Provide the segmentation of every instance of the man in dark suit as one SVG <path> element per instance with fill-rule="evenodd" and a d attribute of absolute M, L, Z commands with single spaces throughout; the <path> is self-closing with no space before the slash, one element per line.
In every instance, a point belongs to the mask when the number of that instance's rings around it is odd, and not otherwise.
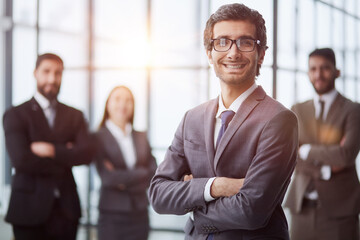
<path fill-rule="evenodd" d="M 265 55 L 266 45 L 266 34 L 265 21 L 259 13 L 241 4 L 229 4 L 219 8 L 208 20 L 204 34 L 204 43 L 208 57 L 220 82 L 221 92 L 220 96 L 188 111 L 182 120 L 177 130 L 173 141 L 167 152 L 164 160 L 159 166 L 150 186 L 149 192 L 151 204 L 158 213 L 181 214 L 192 213 L 185 227 L 186 239 L 206 240 L 217 239 L 289 239 L 287 222 L 281 205 L 295 165 L 298 145 L 297 120 L 294 114 L 269 96 L 255 82 Z"/>
<path fill-rule="evenodd" d="M 6 220 L 12 224 L 15 240 L 30 239 L 38 240 L 43 239 L 75 240 L 78 223 L 81 213 L 80 205 L 72 170 L 73 166 L 87 164 L 91 161 L 93 153 L 86 123 L 82 112 L 58 102 L 57 97 L 60 89 L 63 69 L 63 61 L 56 55 L 48 53 L 38 56 L 34 73 L 37 84 L 37 90 L 33 98 L 19 106 L 13 107 L 6 111 L 3 118 L 3 123 L 7 150 L 15 170 L 12 181 L 12 190 Z"/>
<path fill-rule="evenodd" d="M 304 240 L 314 239 L 319 240 L 348 240 L 359 239 L 358 220 L 360 205 L 360 187 L 355 165 L 355 160 L 360 148 L 360 104 L 352 102 L 336 91 L 335 86 L 335 79 L 339 77 L 340 72 L 336 67 L 335 53 L 329 48 L 315 49 L 309 56 L 309 68 L 308 75 L 316 93 L 314 99 L 294 105 L 292 109 L 298 115 L 300 138 L 299 159 L 285 205 L 291 210 L 291 238 L 295 240 L 299 239 Z"/>

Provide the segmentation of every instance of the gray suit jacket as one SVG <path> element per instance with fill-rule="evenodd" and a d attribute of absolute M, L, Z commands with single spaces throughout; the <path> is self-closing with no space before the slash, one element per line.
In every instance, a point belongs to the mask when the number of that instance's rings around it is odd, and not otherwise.
<path fill-rule="evenodd" d="M 123 156 L 116 140 L 106 127 L 102 127 L 97 133 L 96 135 L 99 142 L 99 147 L 95 162 L 96 162 L 96 167 L 102 182 L 99 204 L 99 211 L 122 212 L 130 212 L 147 210 L 148 204 L 148 200 L 146 192 L 149 185 L 150 180 L 154 174 L 157 166 L 155 159 L 152 155 L 150 146 L 147 139 L 146 133 L 142 132 L 133 131 L 132 135 L 136 152 L 136 163 L 134 169 L 128 169 L 124 160 Z M 107 170 L 104 165 L 104 161 L 105 159 L 111 162 L 115 169 L 112 171 Z M 120 183 L 126 188 L 123 189 L 119 188 Z"/>
<path fill-rule="evenodd" d="M 258 87 L 242 104 L 228 127 L 215 152 L 214 147 L 214 134 L 215 116 L 218 106 L 218 99 L 211 100 L 187 112 L 177 130 L 173 141 L 167 152 L 164 160 L 160 165 L 150 185 L 149 193 L 152 205 L 156 211 L 160 213 L 181 215 L 193 210 L 195 221 L 189 220 L 185 227 L 186 239 L 205 239 L 209 233 L 214 233 L 215 239 L 288 239 L 288 227 L 281 205 L 295 165 L 298 145 L 297 119 L 293 113 L 271 98 L 266 95 L 262 88 Z M 204 198 L 204 187 L 209 178 L 221 176 L 235 178 L 245 178 L 244 184 L 238 194 L 231 197 L 222 197 L 206 204 Z M 183 176 L 190 173 L 195 177 L 190 181 L 182 181 Z"/>
<path fill-rule="evenodd" d="M 300 145 L 305 144 L 312 144 L 312 148 L 306 161 L 299 159 L 294 176 L 285 205 L 294 213 L 298 213 L 301 211 L 302 203 L 306 189 L 311 179 L 314 179 L 315 187 L 319 195 L 319 199 L 322 206 L 326 211 L 330 217 L 337 217 L 357 215 L 360 209 L 360 186 L 355 166 L 355 160 L 360 148 L 360 104 L 352 102 L 339 94 L 330 108 L 322 130 L 321 142 L 319 144 L 316 135 L 316 127 L 315 112 L 313 99 L 293 106 L 293 111 L 297 114 L 299 121 Z M 321 180 L 320 169 L 322 165 L 329 165 L 344 168 L 341 172 L 332 173 L 330 180 Z M 339 144 L 344 139 L 343 145 Z"/>

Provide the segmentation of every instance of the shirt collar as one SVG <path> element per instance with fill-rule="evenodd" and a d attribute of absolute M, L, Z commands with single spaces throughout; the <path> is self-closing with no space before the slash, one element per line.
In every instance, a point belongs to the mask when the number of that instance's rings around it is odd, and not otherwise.
<path fill-rule="evenodd" d="M 330 92 L 323 94 L 320 96 L 317 94 L 315 95 L 314 100 L 317 103 L 321 100 L 325 102 L 326 105 L 331 105 L 335 99 L 338 94 L 337 90 L 335 89 L 331 90 Z"/>
<path fill-rule="evenodd" d="M 110 131 L 113 134 L 117 137 L 122 138 L 126 137 L 131 135 L 132 131 L 132 125 L 131 123 L 127 123 L 125 127 L 125 133 L 123 132 L 124 131 L 109 119 L 107 119 L 105 123 L 105 125 Z"/>
<path fill-rule="evenodd" d="M 50 101 L 40 93 L 37 90 L 36 93 L 34 95 L 35 100 L 36 100 L 42 109 L 47 109 L 50 105 Z"/>
<path fill-rule="evenodd" d="M 254 84 L 243 93 L 235 99 L 228 109 L 224 106 L 221 94 L 220 94 L 219 98 L 218 109 L 216 116 L 216 118 L 220 118 L 221 113 L 225 111 L 230 110 L 234 111 L 236 113 L 239 108 L 241 105 L 246 99 L 258 86 L 255 82 Z"/>

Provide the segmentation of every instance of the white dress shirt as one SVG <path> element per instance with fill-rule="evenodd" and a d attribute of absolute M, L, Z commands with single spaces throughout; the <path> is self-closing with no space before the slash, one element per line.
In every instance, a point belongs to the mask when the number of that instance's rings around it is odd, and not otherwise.
<path fill-rule="evenodd" d="M 221 126 L 221 113 L 225 111 L 230 110 L 236 113 L 239 108 L 249 95 L 251 95 L 258 86 L 255 82 L 252 86 L 243 93 L 236 99 L 234 101 L 229 107 L 228 109 L 224 106 L 221 93 L 219 97 L 218 110 L 216 114 L 216 119 L 214 131 L 214 147 L 216 150 L 216 143 L 219 133 Z M 210 193 L 211 187 L 212 184 L 215 179 L 215 177 L 211 178 L 210 178 L 205 186 L 204 193 L 204 200 L 208 202 L 214 200 L 216 199 L 212 197 Z M 229 126 L 231 125 L 231 121 L 230 120 Z"/>
<path fill-rule="evenodd" d="M 109 130 L 116 140 L 122 153 L 123 157 L 128 168 L 129 169 L 133 169 L 135 166 L 136 162 L 136 158 L 135 147 L 133 142 L 132 133 L 132 124 L 128 123 L 125 128 L 125 132 L 119 127 L 115 124 L 109 119 L 105 122 L 105 127 Z"/>

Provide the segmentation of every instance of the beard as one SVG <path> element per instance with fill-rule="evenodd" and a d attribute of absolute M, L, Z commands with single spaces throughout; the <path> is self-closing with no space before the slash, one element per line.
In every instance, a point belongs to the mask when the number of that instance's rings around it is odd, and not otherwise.
<path fill-rule="evenodd" d="M 314 84 L 312 84 L 315 91 L 318 95 L 322 95 L 327 93 L 334 89 L 335 87 L 335 82 L 331 83 L 329 83 L 329 84 L 325 86 L 320 88 L 321 87 L 316 87 L 316 84 L 312 83 Z"/>
<path fill-rule="evenodd" d="M 56 99 L 59 93 L 60 87 L 61 86 L 54 85 L 48 86 L 50 85 L 44 85 L 42 86 L 38 86 L 38 91 L 46 98 L 50 101 L 52 101 Z M 50 89 L 48 88 L 51 87 Z"/>

